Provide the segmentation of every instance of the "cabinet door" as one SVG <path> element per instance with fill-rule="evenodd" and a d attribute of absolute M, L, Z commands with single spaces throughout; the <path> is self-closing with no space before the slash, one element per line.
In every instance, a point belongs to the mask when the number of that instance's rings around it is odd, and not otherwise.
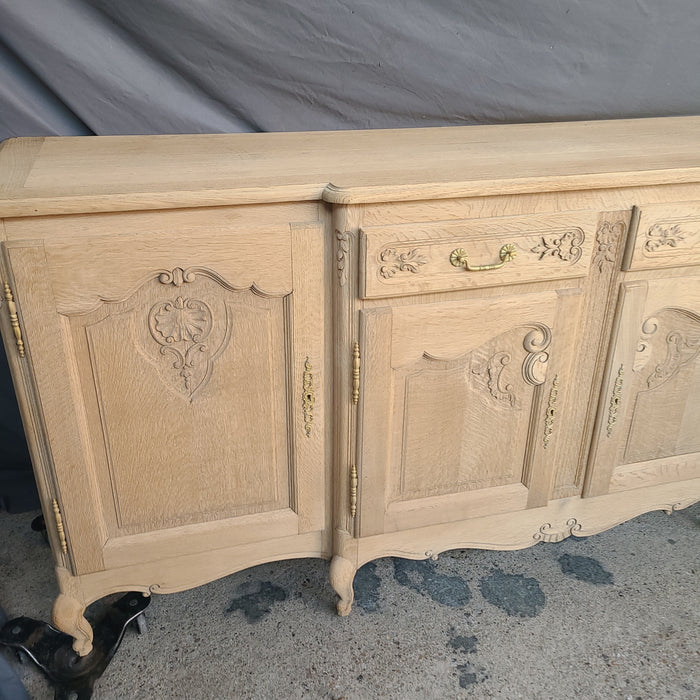
<path fill-rule="evenodd" d="M 28 223 L 33 240 L 7 242 L 6 251 L 47 438 L 48 456 L 75 574 L 157 559 L 321 530 L 324 516 L 323 436 L 322 402 L 313 400 L 323 381 L 322 234 L 319 224 L 289 226 L 289 208 L 271 207 L 251 215 L 228 209 L 77 217 Z"/>
<path fill-rule="evenodd" d="M 576 330 L 581 296 L 578 288 L 457 301 L 365 309 L 361 314 L 362 375 L 358 452 L 360 534 L 364 536 L 544 505 L 548 499 L 558 450 L 556 436 L 557 422 L 566 419 L 556 413 L 576 348 Z"/>
<path fill-rule="evenodd" d="M 626 282 L 622 285 L 618 302 L 616 336 L 609 359 L 607 377 L 601 398 L 597 426 L 597 436 L 589 467 L 586 495 L 593 495 L 700 477 L 700 277 L 696 274 L 670 278 Z"/>

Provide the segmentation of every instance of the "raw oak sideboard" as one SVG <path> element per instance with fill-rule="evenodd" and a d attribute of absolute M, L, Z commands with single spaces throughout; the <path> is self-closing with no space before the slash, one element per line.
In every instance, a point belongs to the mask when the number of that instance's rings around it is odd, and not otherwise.
<path fill-rule="evenodd" d="M 296 557 L 327 557 L 341 615 L 352 609 L 354 572 L 367 561 L 387 555 L 425 559 L 451 548 L 514 549 L 596 533 L 650 510 L 682 508 L 700 499 L 700 117 L 593 122 L 317 133 L 11 139 L 0 148 L 0 280 L 3 288 L 0 322 L 38 483 L 60 590 L 52 612 L 55 626 L 73 636 L 80 656 L 92 649 L 92 629 L 82 614 L 91 602 L 116 591 L 162 593 L 183 590 L 263 562 Z"/>

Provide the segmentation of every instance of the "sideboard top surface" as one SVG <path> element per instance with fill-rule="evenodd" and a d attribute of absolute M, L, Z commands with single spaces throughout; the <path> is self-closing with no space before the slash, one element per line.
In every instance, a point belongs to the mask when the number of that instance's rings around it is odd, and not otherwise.
<path fill-rule="evenodd" d="M 188 135 L 14 138 L 0 145 L 0 217 L 29 216 L 69 213 L 312 200 L 346 203 L 378 202 L 662 184 L 700 182 L 700 116 L 667 118 L 411 129 L 320 132 Z"/>

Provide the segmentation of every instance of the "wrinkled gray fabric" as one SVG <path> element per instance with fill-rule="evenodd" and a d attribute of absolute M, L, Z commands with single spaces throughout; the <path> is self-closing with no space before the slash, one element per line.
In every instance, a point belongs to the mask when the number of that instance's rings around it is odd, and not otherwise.
<path fill-rule="evenodd" d="M 430 0 L 71 0 L 0 0 L 0 125 L 0 136 L 90 133 L 157 133 L 301 130 L 392 127 L 689 114 L 700 114 L 700 12 L 697 0 Z"/>

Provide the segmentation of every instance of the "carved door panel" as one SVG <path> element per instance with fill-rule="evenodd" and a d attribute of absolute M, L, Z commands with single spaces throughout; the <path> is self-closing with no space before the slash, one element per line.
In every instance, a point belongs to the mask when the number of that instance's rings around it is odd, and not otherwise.
<path fill-rule="evenodd" d="M 580 289 L 567 289 L 484 299 L 368 309 L 361 312 L 362 378 L 358 451 L 360 534 L 364 536 L 544 505 L 550 496 L 552 469 L 557 457 L 556 423 L 567 418 L 557 413 L 575 351 Z"/>
<path fill-rule="evenodd" d="M 607 378 L 601 398 L 597 426 L 597 436 L 590 462 L 586 494 L 595 495 L 693 478 L 700 476 L 700 275 L 674 278 L 627 282 L 622 285 L 618 305 L 618 318 L 615 343 L 609 359 Z"/>
<path fill-rule="evenodd" d="M 192 214 L 159 213 L 160 234 L 142 229 L 138 218 L 121 222 L 128 233 L 101 236 L 97 227 L 88 241 L 68 238 L 8 243 L 6 252 L 12 273 L 47 436 L 48 449 L 74 570 L 81 573 L 241 543 L 248 543 L 323 529 L 323 407 L 314 397 L 323 380 L 322 237 L 319 225 L 235 225 L 231 212 L 216 212 L 193 224 Z M 183 223 L 202 229 L 197 231 L 182 235 Z"/>

